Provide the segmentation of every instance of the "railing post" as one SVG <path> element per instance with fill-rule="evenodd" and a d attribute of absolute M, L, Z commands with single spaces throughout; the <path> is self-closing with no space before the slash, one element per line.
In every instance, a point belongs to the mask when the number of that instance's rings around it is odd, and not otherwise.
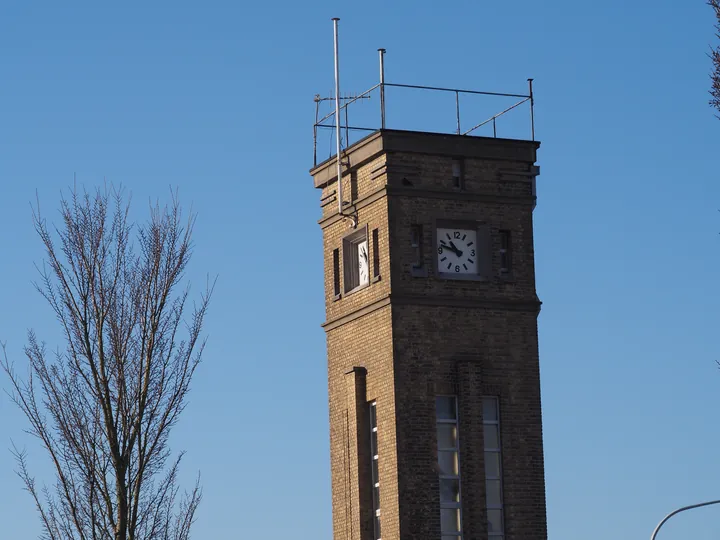
<path fill-rule="evenodd" d="M 381 129 L 385 129 L 386 125 L 385 114 L 385 82 L 384 59 L 385 49 L 382 48 L 378 49 L 379 54 L 380 74 L 380 97 L 381 119 Z"/>
<path fill-rule="evenodd" d="M 460 119 L 460 112 L 459 97 L 459 93 L 456 89 L 455 93 L 456 97 L 456 110 L 457 130 L 457 134 L 460 135 L 461 134 Z"/>
<path fill-rule="evenodd" d="M 534 107 L 533 84 L 533 79 L 529 77 L 528 81 L 529 85 L 530 108 L 531 124 L 531 128 L 532 140 L 535 141 L 534 114 Z"/>
<path fill-rule="evenodd" d="M 317 166 L 317 132 L 319 112 L 320 96 L 319 94 L 316 94 L 315 99 L 315 123 L 313 127 L 313 155 L 314 157 L 313 162 L 313 166 Z"/>
<path fill-rule="evenodd" d="M 344 109 L 345 115 L 345 121 L 346 123 L 345 128 L 346 136 L 345 141 L 345 145 L 346 149 L 350 144 L 349 137 L 349 118 L 348 114 L 349 104 L 346 104 Z"/>
<path fill-rule="evenodd" d="M 493 134 L 495 138 L 497 138 L 496 125 L 496 117 L 493 117 Z"/>

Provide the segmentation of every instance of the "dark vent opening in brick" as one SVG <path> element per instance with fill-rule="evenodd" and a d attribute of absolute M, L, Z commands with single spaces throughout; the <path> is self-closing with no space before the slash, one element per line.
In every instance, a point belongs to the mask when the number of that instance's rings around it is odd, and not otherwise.
<path fill-rule="evenodd" d="M 412 226 L 411 235 L 411 246 L 414 252 L 414 259 L 413 268 L 418 269 L 423 267 L 423 230 L 422 225 L 417 224 Z"/>
<path fill-rule="evenodd" d="M 373 278 L 380 278 L 380 265 L 379 242 L 379 231 L 377 228 L 372 230 L 372 238 L 373 260 Z"/>
<path fill-rule="evenodd" d="M 512 263 L 511 234 L 509 230 L 499 230 L 500 238 L 500 269 L 501 273 L 507 274 L 511 272 L 512 268 Z"/>
<path fill-rule="evenodd" d="M 339 297 L 340 293 L 340 256 L 339 249 L 333 249 L 333 270 L 334 290 L 334 294 L 335 298 Z"/>
<path fill-rule="evenodd" d="M 462 189 L 464 188 L 464 170 L 463 161 L 460 159 L 452 159 L 452 167 L 453 185 L 455 188 Z"/>

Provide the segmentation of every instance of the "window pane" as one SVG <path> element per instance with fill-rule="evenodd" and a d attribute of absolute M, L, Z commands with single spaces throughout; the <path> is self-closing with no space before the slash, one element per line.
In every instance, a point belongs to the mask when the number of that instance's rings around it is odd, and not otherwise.
<path fill-rule="evenodd" d="M 375 538 L 380 540 L 381 536 L 381 532 L 380 517 L 375 515 L 374 519 L 375 533 Z"/>
<path fill-rule="evenodd" d="M 449 448 L 453 449 L 457 447 L 457 426 L 454 424 L 437 424 L 437 440 L 439 449 L 445 449 Z"/>
<path fill-rule="evenodd" d="M 460 531 L 460 509 L 441 509 L 441 529 L 442 533 L 451 533 Z"/>
<path fill-rule="evenodd" d="M 494 422 L 498 420 L 497 407 L 497 402 L 496 398 L 490 397 L 491 398 L 483 398 L 483 420 L 487 422 Z"/>
<path fill-rule="evenodd" d="M 440 479 L 440 499 L 441 503 L 452 502 L 460 502 L 460 495 L 459 488 L 460 490 L 459 480 L 455 479 Z"/>
<path fill-rule="evenodd" d="M 370 407 L 370 425 L 371 429 L 377 427 L 376 411 L 376 407 L 375 403 L 372 403 Z"/>
<path fill-rule="evenodd" d="M 499 449 L 498 425 L 484 425 L 484 443 L 485 449 Z"/>
<path fill-rule="evenodd" d="M 440 474 L 445 475 L 458 475 L 458 466 L 457 453 L 449 451 L 438 451 L 438 461 L 440 470 Z"/>
<path fill-rule="evenodd" d="M 378 460 L 373 458 L 372 463 L 372 477 L 374 482 L 378 482 L 379 481 L 378 470 Z"/>
<path fill-rule="evenodd" d="M 379 485 L 373 485 L 373 499 L 375 508 L 379 508 L 379 494 L 380 488 L 379 490 Z"/>
<path fill-rule="evenodd" d="M 440 396 L 436 398 L 436 409 L 437 419 L 443 419 L 452 420 L 456 419 L 455 402 L 455 398 L 451 396 Z"/>
<path fill-rule="evenodd" d="M 486 489 L 487 507 L 500 507 L 502 503 L 500 484 L 500 480 L 487 480 L 486 483 Z"/>
<path fill-rule="evenodd" d="M 500 456 L 499 452 L 485 452 L 485 469 L 487 478 L 500 478 Z"/>
<path fill-rule="evenodd" d="M 498 510 L 488 510 L 488 532 L 493 533 L 503 533 L 503 521 L 502 510 L 496 509 Z"/>
<path fill-rule="evenodd" d="M 371 433 L 371 450 L 372 456 L 374 456 L 378 454 L 377 437 L 377 432 L 378 431 L 374 430 Z"/>

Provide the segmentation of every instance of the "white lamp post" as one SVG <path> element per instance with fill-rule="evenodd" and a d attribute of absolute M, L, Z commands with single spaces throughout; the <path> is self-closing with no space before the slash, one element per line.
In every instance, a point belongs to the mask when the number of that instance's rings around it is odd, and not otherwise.
<path fill-rule="evenodd" d="M 670 519 L 673 516 L 681 512 L 692 509 L 716 504 L 720 503 L 720 500 L 714 500 L 712 501 L 704 502 L 679 508 L 670 513 L 663 518 L 652 533 L 651 540 L 655 540 L 658 532 L 664 523 Z"/>

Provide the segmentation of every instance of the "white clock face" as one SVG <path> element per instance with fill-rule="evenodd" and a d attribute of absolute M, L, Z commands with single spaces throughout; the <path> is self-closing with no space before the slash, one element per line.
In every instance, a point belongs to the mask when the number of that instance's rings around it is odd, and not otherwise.
<path fill-rule="evenodd" d="M 359 282 L 360 286 L 369 284 L 369 267 L 368 244 L 367 240 L 357 244 L 358 254 L 358 260 Z"/>
<path fill-rule="evenodd" d="M 437 228 L 437 251 L 438 269 L 440 273 L 469 274 L 478 274 L 477 242 L 477 231 L 472 229 L 446 228 Z"/>

